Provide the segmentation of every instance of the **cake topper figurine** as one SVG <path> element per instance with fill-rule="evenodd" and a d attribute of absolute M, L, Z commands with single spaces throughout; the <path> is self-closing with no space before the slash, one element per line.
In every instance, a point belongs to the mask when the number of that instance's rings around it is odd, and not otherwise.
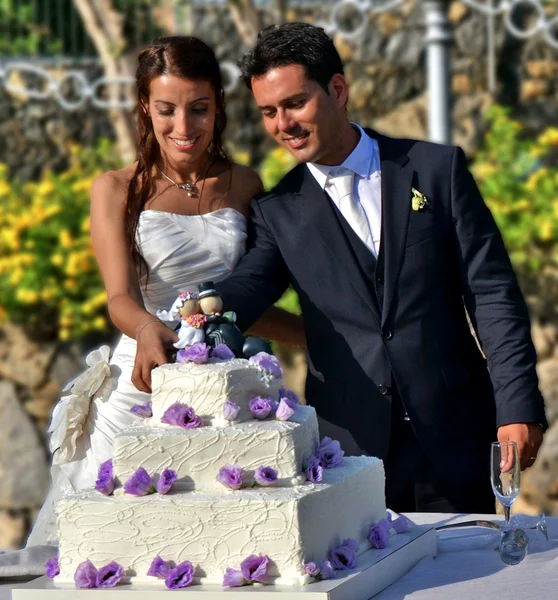
<path fill-rule="evenodd" d="M 180 349 L 185 348 L 199 342 L 204 342 L 205 338 L 205 332 L 204 327 L 206 323 L 207 319 L 204 314 L 200 314 L 200 306 L 197 293 L 187 291 L 180 294 L 171 307 L 169 311 L 157 310 L 157 317 L 164 321 L 174 324 L 181 324 L 177 332 L 179 337 L 178 341 L 173 344 L 175 348 Z"/>

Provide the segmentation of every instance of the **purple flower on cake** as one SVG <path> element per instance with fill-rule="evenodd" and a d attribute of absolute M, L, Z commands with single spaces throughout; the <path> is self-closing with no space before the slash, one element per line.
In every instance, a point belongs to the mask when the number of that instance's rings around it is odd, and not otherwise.
<path fill-rule="evenodd" d="M 355 568 L 357 564 L 357 557 L 358 543 L 353 538 L 347 538 L 339 547 L 329 552 L 329 559 L 334 569 L 341 570 L 346 570 Z"/>
<path fill-rule="evenodd" d="M 278 474 L 276 470 L 271 467 L 260 466 L 255 473 L 255 480 L 258 485 L 263 486 L 267 486 L 272 485 L 277 482 Z"/>
<path fill-rule="evenodd" d="M 158 554 L 153 560 L 147 572 L 147 576 L 152 576 L 160 578 L 165 578 L 170 574 L 171 568 L 168 563 L 163 560 Z"/>
<path fill-rule="evenodd" d="M 150 400 L 144 404 L 137 404 L 133 406 L 130 410 L 135 414 L 143 418 L 147 418 L 152 416 L 152 404 Z"/>
<path fill-rule="evenodd" d="M 314 483 L 318 483 L 322 481 L 323 473 L 323 467 L 318 459 L 313 455 L 309 460 L 305 472 L 308 481 Z"/>
<path fill-rule="evenodd" d="M 156 490 L 160 494 L 167 494 L 178 477 L 176 471 L 169 469 L 165 469 L 161 474 L 157 483 Z"/>
<path fill-rule="evenodd" d="M 335 574 L 334 571 L 333 567 L 330 561 L 329 560 L 325 560 L 320 563 L 320 575 L 323 580 L 329 579 L 333 578 Z"/>
<path fill-rule="evenodd" d="M 296 394 L 290 390 L 286 390 L 283 386 L 279 390 L 279 400 L 284 399 L 291 408 L 296 409 L 300 403 L 300 401 Z"/>
<path fill-rule="evenodd" d="M 202 342 L 197 342 L 189 346 L 179 350 L 177 354 L 176 361 L 180 363 L 193 362 L 193 363 L 202 364 L 207 363 L 209 355 L 210 348 L 211 347 Z"/>
<path fill-rule="evenodd" d="M 211 352 L 211 358 L 223 360 L 229 360 L 235 358 L 235 356 L 231 349 L 225 344 L 217 344 Z"/>
<path fill-rule="evenodd" d="M 399 514 L 397 518 L 393 519 L 392 514 L 388 512 L 388 518 L 389 524 L 398 534 L 406 532 L 413 525 L 412 521 L 402 514 Z"/>
<path fill-rule="evenodd" d="M 272 398 L 266 397 L 260 397 L 258 396 L 249 401 L 249 408 L 255 418 L 259 420 L 262 420 L 269 416 L 274 408 L 274 402 Z"/>
<path fill-rule="evenodd" d="M 46 573 L 47 577 L 52 579 L 60 573 L 59 563 L 57 555 L 49 560 L 46 564 Z"/>
<path fill-rule="evenodd" d="M 168 589 L 176 589 L 188 586 L 192 583 L 194 572 L 194 567 L 190 561 L 184 561 L 171 570 L 165 580 L 165 584 Z"/>
<path fill-rule="evenodd" d="M 114 561 L 98 570 L 96 584 L 98 588 L 111 588 L 116 586 L 118 582 L 122 579 L 125 573 L 123 567 Z"/>
<path fill-rule="evenodd" d="M 74 575 L 75 586 L 82 589 L 87 588 L 95 588 L 97 584 L 97 578 L 98 572 L 95 566 L 88 559 L 78 566 Z"/>
<path fill-rule="evenodd" d="M 276 415 L 276 419 L 281 421 L 285 421 L 289 420 L 291 416 L 295 413 L 295 409 L 292 408 L 287 402 L 285 398 L 281 398 L 281 399 L 277 408 Z"/>
<path fill-rule="evenodd" d="M 228 465 L 221 468 L 216 478 L 218 482 L 231 489 L 237 490 L 241 488 L 243 481 L 243 475 L 241 467 Z"/>
<path fill-rule="evenodd" d="M 240 587 L 246 584 L 243 574 L 240 570 L 236 570 L 231 568 L 227 568 L 224 577 L 223 584 L 222 582 L 223 587 Z"/>
<path fill-rule="evenodd" d="M 368 539 L 372 547 L 379 549 L 383 549 L 387 547 L 388 543 L 388 535 L 391 525 L 386 519 L 382 519 L 376 524 L 371 525 L 369 530 Z"/>
<path fill-rule="evenodd" d="M 126 493 L 138 496 L 143 496 L 155 493 L 156 490 L 153 484 L 151 477 L 143 467 L 140 467 L 125 483 L 123 487 Z"/>
<path fill-rule="evenodd" d="M 341 466 L 343 462 L 344 451 L 341 449 L 340 444 L 337 440 L 333 440 L 326 436 L 322 440 L 316 452 L 317 457 L 325 469 L 333 468 Z"/>
<path fill-rule="evenodd" d="M 268 373 L 273 377 L 278 378 L 282 377 L 282 370 L 279 363 L 278 359 L 276 357 L 265 352 L 259 352 L 249 358 L 249 362 L 256 367 Z"/>
<path fill-rule="evenodd" d="M 304 565 L 304 573 L 312 577 L 318 577 L 320 574 L 320 570 L 318 566 L 315 562 L 309 562 Z"/>
<path fill-rule="evenodd" d="M 225 420 L 230 421 L 236 421 L 240 408 L 238 405 L 231 401 L 227 400 L 223 406 L 223 416 Z"/>
<path fill-rule="evenodd" d="M 178 426 L 187 429 L 199 428 L 202 424 L 201 418 L 195 415 L 194 409 L 178 402 L 176 402 L 167 409 L 161 418 L 161 422 L 166 424 Z"/>
<path fill-rule="evenodd" d="M 261 554 L 259 555 L 251 555 L 241 563 L 241 570 L 245 580 L 251 583 L 253 582 L 266 583 L 267 579 L 267 574 L 269 566 L 269 558 L 265 555 Z"/>
<path fill-rule="evenodd" d="M 101 464 L 98 474 L 98 478 L 95 485 L 96 490 L 107 496 L 112 494 L 114 490 L 115 486 L 113 476 L 113 469 L 112 460 L 110 459 Z"/>

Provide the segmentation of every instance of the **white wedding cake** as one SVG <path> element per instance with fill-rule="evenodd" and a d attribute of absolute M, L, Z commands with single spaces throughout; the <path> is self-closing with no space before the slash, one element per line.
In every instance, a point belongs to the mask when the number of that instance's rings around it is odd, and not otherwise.
<path fill-rule="evenodd" d="M 124 582 L 164 584 L 168 568 L 154 569 L 154 559 L 171 567 L 189 562 L 193 568 L 192 582 L 223 584 L 224 578 L 247 577 L 243 561 L 259 559 L 260 576 L 253 579 L 272 584 L 303 584 L 314 580 L 308 566 L 326 562 L 331 551 L 348 541 L 355 556 L 370 548 L 370 526 L 386 518 L 383 461 L 372 457 L 344 457 L 332 440 L 319 440 L 316 414 L 312 407 L 297 404 L 290 392 L 284 392 L 277 360 L 267 354 L 261 359 L 210 359 L 204 364 L 189 362 L 161 366 L 152 372 L 152 415 L 115 436 L 111 474 L 115 490 L 99 488 L 67 496 L 58 503 L 59 551 L 57 582 L 74 582 L 75 575 L 86 560 L 99 569 L 110 563 L 121 567 Z M 141 466 L 154 482 L 147 495 L 135 495 L 134 476 Z M 173 472 L 171 491 L 158 485 Z"/>

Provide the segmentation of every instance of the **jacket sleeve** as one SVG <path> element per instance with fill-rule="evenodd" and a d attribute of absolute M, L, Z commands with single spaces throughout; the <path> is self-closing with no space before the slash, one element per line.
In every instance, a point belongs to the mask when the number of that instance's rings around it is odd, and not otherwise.
<path fill-rule="evenodd" d="M 277 241 L 265 220 L 258 198 L 254 198 L 251 205 L 251 217 L 248 230 L 247 251 L 230 276 L 216 285 L 216 289 L 223 298 L 224 310 L 236 312 L 237 317 L 236 325 L 243 331 L 247 329 L 273 304 L 280 298 L 289 285 L 289 273 L 281 254 Z M 266 197 L 261 201 L 266 202 Z"/>
<path fill-rule="evenodd" d="M 495 397 L 497 426 L 513 423 L 532 422 L 547 426 L 543 398 L 538 388 L 538 378 L 536 372 L 536 352 L 531 339 L 529 314 L 500 233 L 490 211 L 484 202 L 473 178 L 466 165 L 464 153 L 460 148 L 456 148 L 452 158 L 451 181 L 451 207 L 456 236 L 458 260 L 465 304 L 487 360 Z"/>

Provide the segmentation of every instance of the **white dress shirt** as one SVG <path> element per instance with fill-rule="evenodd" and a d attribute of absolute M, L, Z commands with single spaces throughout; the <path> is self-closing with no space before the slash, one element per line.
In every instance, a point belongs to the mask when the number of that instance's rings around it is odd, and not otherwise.
<path fill-rule="evenodd" d="M 343 215 L 336 193 L 331 193 L 328 184 L 335 176 L 330 174 L 340 167 L 348 169 L 355 173 L 353 188 L 354 201 L 360 203 L 366 216 L 371 233 L 372 245 L 366 244 L 377 259 L 379 251 L 381 238 L 381 215 L 382 211 L 381 194 L 381 181 L 379 147 L 376 140 L 368 136 L 358 124 L 351 123 L 360 133 L 359 143 L 341 165 L 331 166 L 312 163 L 307 163 L 307 167 L 322 189 L 326 191 Z"/>

